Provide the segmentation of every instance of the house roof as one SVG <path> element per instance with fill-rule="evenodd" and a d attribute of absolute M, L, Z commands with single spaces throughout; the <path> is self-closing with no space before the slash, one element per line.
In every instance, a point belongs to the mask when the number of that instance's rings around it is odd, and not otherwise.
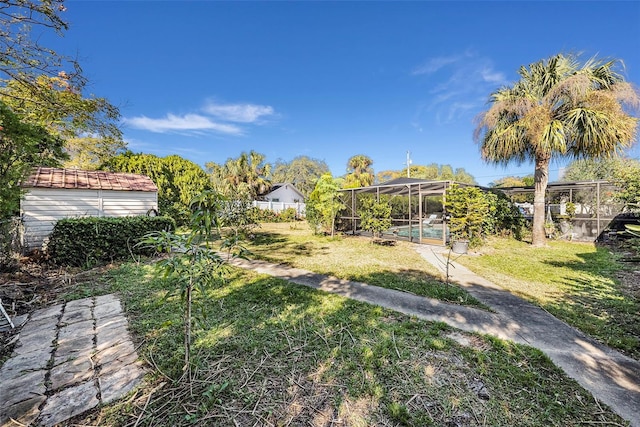
<path fill-rule="evenodd" d="M 76 189 L 128 191 L 137 191 L 154 192 L 159 191 L 157 187 L 149 177 L 142 175 L 126 173 L 117 173 L 102 171 L 90 171 L 74 169 L 68 169 L 45 167 L 39 167 L 33 171 L 31 175 L 22 186 L 26 188 Z"/>
<path fill-rule="evenodd" d="M 266 196 L 271 194 L 283 187 L 287 187 L 299 194 L 300 196 L 304 198 L 304 196 L 292 183 L 288 183 L 286 182 L 284 183 L 276 183 L 272 184 L 272 185 L 269 192 L 263 194 L 262 196 Z"/>

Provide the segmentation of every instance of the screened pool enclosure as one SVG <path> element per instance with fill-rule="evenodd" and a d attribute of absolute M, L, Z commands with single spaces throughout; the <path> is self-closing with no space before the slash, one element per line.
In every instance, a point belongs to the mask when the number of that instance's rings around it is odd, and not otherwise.
<path fill-rule="evenodd" d="M 409 178 L 399 178 L 372 186 L 340 190 L 339 197 L 346 208 L 338 218 L 339 227 L 344 232 L 356 234 L 363 233 L 360 226 L 360 214 L 364 200 L 368 198 L 377 201 L 387 201 L 392 209 L 392 227 L 383 233 L 383 237 L 422 243 L 446 245 L 449 239 L 449 234 L 446 222 L 444 205 L 448 191 L 454 183 L 464 188 L 471 185 L 449 181 L 437 181 Z M 624 228 L 624 223 L 638 222 L 637 214 L 627 213 L 624 206 L 616 200 L 617 187 L 609 181 L 596 181 L 564 182 L 550 183 L 547 189 L 545 210 L 547 223 L 553 223 L 555 232 L 550 237 L 572 240 L 592 241 L 605 238 Z M 502 191 L 518 206 L 525 219 L 532 220 L 534 187 L 509 187 L 492 189 Z"/>
<path fill-rule="evenodd" d="M 392 227 L 384 233 L 384 237 L 395 238 L 414 242 L 446 245 L 448 238 L 448 232 L 444 215 L 444 202 L 447 190 L 454 184 L 461 186 L 468 186 L 468 184 L 456 183 L 452 181 L 437 181 L 409 178 L 398 178 L 381 184 L 351 189 L 340 190 L 341 201 L 346 207 L 344 214 L 339 218 L 341 227 L 345 230 L 355 234 L 361 232 L 359 211 L 361 211 L 363 200 L 367 198 L 388 202 L 392 209 Z"/>

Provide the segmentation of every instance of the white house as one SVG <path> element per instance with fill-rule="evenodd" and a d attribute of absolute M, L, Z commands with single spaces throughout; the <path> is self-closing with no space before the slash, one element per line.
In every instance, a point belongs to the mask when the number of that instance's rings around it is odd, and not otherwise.
<path fill-rule="evenodd" d="M 270 192 L 262 196 L 266 201 L 288 203 L 300 203 L 304 202 L 304 196 L 300 191 L 296 189 L 294 185 L 289 183 L 276 183 L 278 184 L 273 184 Z"/>
<path fill-rule="evenodd" d="M 304 195 L 300 191 L 296 189 L 294 185 L 290 183 L 278 183 L 272 185 L 270 192 L 261 196 L 262 201 L 254 201 L 253 205 L 262 209 L 267 209 L 278 213 L 289 208 L 294 208 L 299 216 L 303 216 L 305 213 Z"/>
<path fill-rule="evenodd" d="M 58 220 L 65 218 L 93 216 L 100 217 L 119 217 L 145 215 L 158 212 L 157 187 L 149 177 L 135 174 L 38 167 L 22 186 L 27 191 L 20 202 L 21 217 L 23 225 L 22 244 L 26 250 L 40 248 Z"/>

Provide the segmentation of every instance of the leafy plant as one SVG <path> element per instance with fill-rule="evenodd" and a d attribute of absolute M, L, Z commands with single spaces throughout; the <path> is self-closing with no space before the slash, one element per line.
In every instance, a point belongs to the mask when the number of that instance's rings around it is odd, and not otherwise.
<path fill-rule="evenodd" d="M 116 260 L 123 260 L 133 255 L 153 255 L 153 250 L 137 245 L 148 233 L 161 230 L 169 232 L 175 228 L 175 222 L 169 217 L 154 217 L 138 216 L 136 217 L 90 217 L 61 219 L 56 224 L 49 238 L 47 253 L 53 262 L 60 265 L 81 266 L 87 266 L 102 262 L 112 262 Z"/>
<path fill-rule="evenodd" d="M 449 220 L 448 224 L 452 239 L 457 240 L 462 239 L 469 240 L 470 246 L 477 246 L 482 243 L 485 232 L 485 222 L 490 213 L 490 205 L 485 194 L 482 190 L 476 187 L 461 187 L 454 184 L 447 193 L 445 205 L 446 210 L 449 216 Z"/>
<path fill-rule="evenodd" d="M 372 233 L 372 239 L 374 239 L 381 236 L 382 232 L 390 228 L 392 224 L 391 215 L 391 206 L 385 202 L 377 202 L 372 199 L 368 199 L 362 202 L 364 203 L 360 212 L 361 222 L 361 228 Z"/>
<path fill-rule="evenodd" d="M 333 176 L 329 173 L 323 175 L 317 183 L 306 204 L 306 218 L 316 234 L 323 230 L 330 233 L 333 236 L 335 228 L 335 222 L 337 214 L 344 206 L 338 197 L 338 191 L 340 188 L 340 182 L 332 177 Z"/>
<path fill-rule="evenodd" d="M 625 224 L 625 231 L 630 234 L 636 237 L 640 237 L 640 225 L 636 224 Z"/>
<path fill-rule="evenodd" d="M 180 234 L 166 231 L 151 233 L 141 242 L 141 246 L 153 248 L 159 252 L 169 252 L 171 256 L 159 262 L 164 278 L 174 287 L 166 296 L 178 293 L 184 304 L 184 344 L 185 350 L 183 371 L 191 380 L 191 342 L 193 320 L 204 320 L 207 311 L 204 305 L 207 287 L 225 281 L 226 262 L 213 247 L 214 240 L 223 235 L 221 229 L 226 220 L 231 227 L 232 233 L 222 240 L 222 248 L 227 250 L 228 259 L 232 256 L 244 256 L 246 252 L 238 243 L 244 235 L 239 230 L 246 225 L 245 220 L 239 219 L 242 215 L 235 210 L 234 203 L 227 200 L 214 191 L 204 191 L 191 202 L 191 214 L 188 232 Z M 193 316 L 194 302 L 194 291 L 202 297 L 197 300 L 203 302 L 194 308 L 199 309 L 199 316 Z M 237 252 L 233 250 L 237 248 L 241 249 Z"/>

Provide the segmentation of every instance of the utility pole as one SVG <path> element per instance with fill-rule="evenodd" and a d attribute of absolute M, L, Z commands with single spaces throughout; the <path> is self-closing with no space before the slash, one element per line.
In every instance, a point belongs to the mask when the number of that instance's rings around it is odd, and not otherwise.
<path fill-rule="evenodd" d="M 406 163 L 407 169 L 407 178 L 410 178 L 410 166 L 412 162 L 411 158 L 410 157 L 410 151 L 407 151 Z"/>

